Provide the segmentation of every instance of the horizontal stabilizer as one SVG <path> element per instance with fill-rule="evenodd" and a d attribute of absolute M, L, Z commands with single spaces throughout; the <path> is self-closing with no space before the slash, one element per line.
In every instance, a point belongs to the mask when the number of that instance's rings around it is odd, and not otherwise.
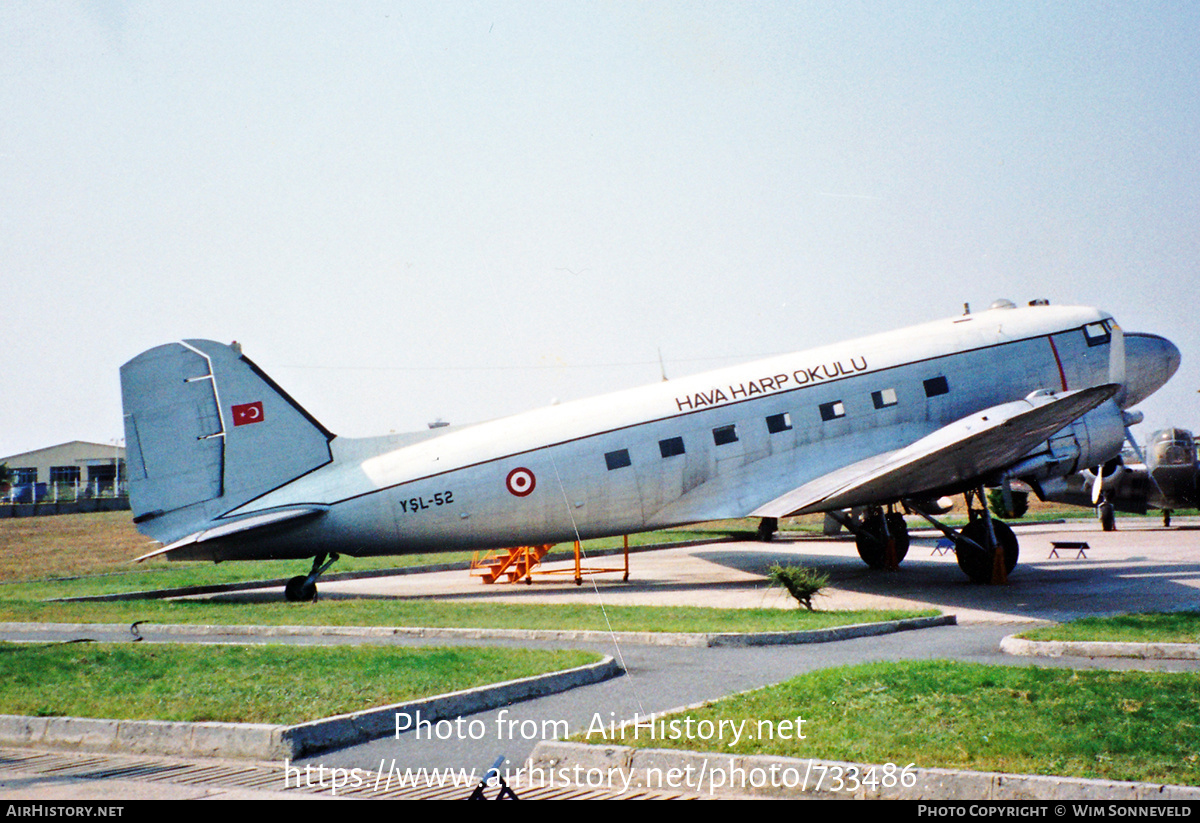
<path fill-rule="evenodd" d="M 156 557 L 167 555 L 189 546 L 256 530 L 324 513 L 330 507 L 321 505 L 306 506 L 269 511 L 230 521 L 217 521 L 218 524 L 184 537 L 156 550 L 136 558 L 134 562 L 139 562 Z"/>
<path fill-rule="evenodd" d="M 925 493 L 975 480 L 1015 463 L 1041 442 L 1115 395 L 1120 386 L 1110 384 L 1061 394 L 1035 394 L 1025 399 L 998 405 L 956 421 L 898 451 L 875 456 L 815 479 L 751 512 L 752 517 L 780 517 L 891 501 L 906 497 L 919 497 Z"/>

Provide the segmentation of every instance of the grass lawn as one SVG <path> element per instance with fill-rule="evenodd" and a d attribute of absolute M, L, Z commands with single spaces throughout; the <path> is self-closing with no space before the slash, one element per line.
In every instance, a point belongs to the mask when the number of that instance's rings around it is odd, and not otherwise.
<path fill-rule="evenodd" d="M 302 647 L 295 646 L 132 644 L 0 644 L 0 714 L 190 721 L 256 722 L 290 724 L 577 666 L 600 659 L 590 652 L 453 647 L 416 649 L 372 646 Z"/>
<path fill-rule="evenodd" d="M 536 629 L 551 627 L 565 630 L 691 632 L 795 631 L 936 614 L 937 610 L 914 611 L 808 611 L 801 609 L 723 609 L 696 607 L 601 606 L 594 603 L 569 604 L 461 603 L 432 600 L 321 600 L 312 604 L 291 604 L 280 601 L 253 603 L 157 600 L 108 603 L 56 603 L 0 599 L 0 622 L 123 623 L 146 621 L 150 623 L 293 625 L 404 626 Z"/>
<path fill-rule="evenodd" d="M 598 604 L 544 605 L 452 603 L 429 600 L 354 601 L 326 599 L 313 604 L 212 602 L 147 600 L 112 603 L 47 603 L 48 598 L 250 580 L 275 579 L 296 575 L 307 569 L 306 561 L 274 561 L 218 564 L 154 561 L 131 567 L 128 559 L 146 550 L 146 540 L 135 532 L 127 512 L 0 519 L 0 597 L 0 621 L 23 622 L 191 623 L 239 624 L 348 625 L 586 629 L 591 630 L 689 632 L 791 631 L 933 614 L 937 612 L 805 612 L 801 610 L 616 607 L 601 608 Z M 725 521 L 700 529 L 672 530 L 632 536 L 632 545 L 729 536 L 749 537 L 753 529 L 743 521 Z M 334 570 L 357 570 L 468 558 L 461 554 L 370 558 L 341 558 Z M 592 549 L 621 546 L 620 537 L 587 542 Z M 57 579 L 63 572 L 76 576 L 71 579 Z M 571 552 L 570 544 L 557 550 Z"/>
<path fill-rule="evenodd" d="M 1040 628 L 1021 633 L 1021 637 L 1031 640 L 1044 641 L 1052 640 L 1080 642 L 1084 641 L 1200 644 L 1200 611 L 1182 611 L 1184 612 L 1133 614 L 1104 617 L 1083 618 L 1060 625 Z"/>
<path fill-rule="evenodd" d="M 287 578 L 309 571 L 309 560 L 231 562 L 219 564 L 204 562 L 174 562 L 157 559 L 134 564 L 130 561 L 158 546 L 135 531 L 129 511 L 0 519 L 0 584 L 0 598 L 54 597 L 65 597 Z M 636 546 L 728 537 L 752 538 L 755 524 L 749 521 L 725 521 L 699 527 L 659 531 L 630 536 L 630 546 Z M 343 555 L 331 569 L 330 573 L 398 568 L 470 561 L 472 552 L 445 553 L 357 558 Z M 584 549 L 597 550 L 622 547 L 621 537 L 586 541 Z M 572 556 L 573 544 L 556 545 L 549 556 L 550 560 Z"/>
<path fill-rule="evenodd" d="M 757 754 L 932 767 L 1200 785 L 1200 679 L 1193 674 L 1093 671 L 992 666 L 950 662 L 876 663 L 813 672 L 772 687 L 724 699 L 676 717 L 692 717 L 694 734 L 676 739 L 650 739 L 644 729 L 636 740 L 627 735 L 624 743 L 640 747 L 695 749 L 734 754 Z M 735 746 L 728 745 L 732 738 L 700 740 L 703 720 L 733 728 L 745 720 L 743 739 Z M 769 739 L 770 729 L 785 729 L 785 735 Z M 587 742 L 606 743 L 597 734 Z M 799 728 L 807 739 L 795 739 Z"/>

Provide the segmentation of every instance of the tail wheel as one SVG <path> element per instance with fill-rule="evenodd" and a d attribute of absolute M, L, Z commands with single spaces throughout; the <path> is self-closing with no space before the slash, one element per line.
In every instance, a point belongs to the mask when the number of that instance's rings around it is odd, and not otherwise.
<path fill-rule="evenodd" d="M 297 576 L 288 580 L 285 586 L 285 596 L 288 602 L 311 602 L 316 599 L 317 591 L 315 583 L 309 582 L 308 576 Z"/>
<path fill-rule="evenodd" d="M 965 574 L 975 583 L 988 583 L 992 581 L 994 562 L 994 552 L 986 552 L 960 539 L 955 541 L 955 549 L 958 563 Z M 993 518 L 991 522 L 997 544 L 1004 552 L 1006 573 L 1011 573 L 1017 564 L 1019 551 L 1017 538 L 1009 526 L 1003 522 Z M 960 532 L 960 537 L 965 538 L 982 547 L 988 546 L 987 523 L 982 517 L 967 524 Z"/>
<path fill-rule="evenodd" d="M 866 517 L 856 537 L 856 546 L 862 560 L 872 568 L 883 568 L 887 567 L 886 546 L 887 539 L 884 535 L 883 526 L 883 514 Z M 894 541 L 895 562 L 897 566 L 905 557 L 909 548 L 910 541 L 905 520 L 901 514 L 894 512 L 886 515 L 887 532 Z"/>

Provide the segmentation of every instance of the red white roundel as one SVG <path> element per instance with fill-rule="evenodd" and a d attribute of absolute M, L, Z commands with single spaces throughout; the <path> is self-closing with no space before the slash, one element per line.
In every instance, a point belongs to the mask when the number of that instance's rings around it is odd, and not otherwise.
<path fill-rule="evenodd" d="M 534 489 L 536 485 L 536 479 L 532 471 L 523 467 L 519 467 L 512 470 L 507 476 L 505 483 L 509 492 L 518 497 L 524 497 L 530 494 Z"/>

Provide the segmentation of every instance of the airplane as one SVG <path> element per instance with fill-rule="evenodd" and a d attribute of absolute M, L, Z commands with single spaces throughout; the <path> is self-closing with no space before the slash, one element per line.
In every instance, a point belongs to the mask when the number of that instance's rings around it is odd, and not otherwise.
<path fill-rule="evenodd" d="M 1144 455 L 1137 449 L 1139 462 L 1126 462 L 1124 455 L 1119 455 L 1101 466 L 1062 478 L 1057 478 L 1042 484 L 1041 492 L 1046 499 L 1071 505 L 1094 506 L 1104 531 L 1115 530 L 1115 511 L 1145 514 L 1150 509 L 1161 510 L 1163 526 L 1170 526 L 1172 511 L 1200 507 L 1200 462 L 1197 458 L 1197 445 L 1192 432 L 1178 428 L 1169 428 L 1152 433 Z"/>
<path fill-rule="evenodd" d="M 241 347 L 201 339 L 169 343 L 141 353 L 120 367 L 130 501 L 138 530 L 165 545 L 137 559 L 213 560 L 312 559 L 311 571 L 287 582 L 288 600 L 314 600 L 317 578 L 342 554 L 369 556 L 556 543 L 732 518 L 760 518 L 771 527 L 785 516 L 868 507 L 868 516 L 848 521 L 864 562 L 895 568 L 908 549 L 907 527 L 898 507 L 920 514 L 955 541 L 959 565 L 974 582 L 1003 581 L 1017 564 L 1018 546 L 1011 529 L 988 514 L 981 489 L 998 478 L 1048 479 L 1106 463 L 1119 453 L 1132 407 L 1161 387 L 1179 367 L 1179 350 L 1162 336 L 1124 332 L 1106 311 L 1034 301 L 1024 308 L 1002 299 L 988 310 L 587 399 L 558 404 L 487 422 L 370 438 L 338 438 L 241 353 Z M 960 492 L 967 498 L 970 522 L 956 531 L 933 519 L 934 500 Z"/>

